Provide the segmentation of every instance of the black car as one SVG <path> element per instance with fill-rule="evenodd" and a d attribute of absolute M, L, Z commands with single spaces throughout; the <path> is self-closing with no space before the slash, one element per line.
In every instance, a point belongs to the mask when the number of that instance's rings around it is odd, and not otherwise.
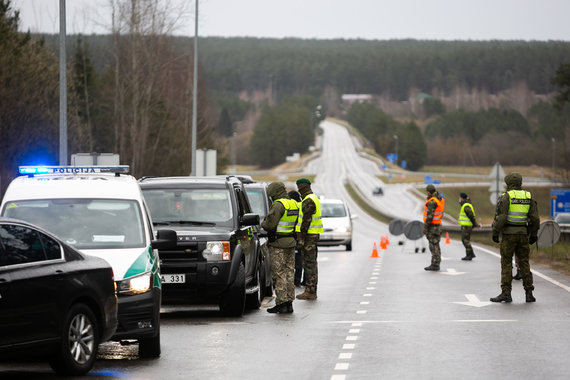
<path fill-rule="evenodd" d="M 154 229 L 168 228 L 176 231 L 178 236 L 177 248 L 171 249 L 159 249 L 160 263 L 163 288 L 162 299 L 164 304 L 218 304 L 221 311 L 227 315 L 242 316 L 246 304 L 251 308 L 259 308 L 263 297 L 263 283 L 267 277 L 259 242 L 259 215 L 252 211 L 244 186 L 238 178 L 233 176 L 220 177 L 184 177 L 144 178 L 139 181 L 146 202 L 149 207 Z"/>
<path fill-rule="evenodd" d="M 38 356 L 47 358 L 52 368 L 60 374 L 71 375 L 84 374 L 92 368 L 96 358 L 99 343 L 106 341 L 114 334 L 117 324 L 117 298 L 112 268 L 105 260 L 82 254 L 49 233 L 31 224 L 16 219 L 0 218 L 0 357 L 4 360 L 20 357 Z"/>

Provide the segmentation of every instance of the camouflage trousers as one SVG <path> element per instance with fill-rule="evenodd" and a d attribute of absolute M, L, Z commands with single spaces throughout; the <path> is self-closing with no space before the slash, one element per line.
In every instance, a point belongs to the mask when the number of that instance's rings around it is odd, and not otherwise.
<path fill-rule="evenodd" d="M 525 291 L 530 291 L 534 290 L 532 272 L 531 274 L 529 261 L 530 249 L 527 236 L 523 234 L 515 234 L 511 235 L 503 235 L 500 245 L 501 265 L 501 291 L 510 293 L 512 288 L 512 267 L 513 253 L 518 260 L 519 268 L 523 284 Z"/>
<path fill-rule="evenodd" d="M 302 256 L 303 266 L 304 270 L 305 286 L 305 291 L 312 294 L 317 294 L 318 273 L 318 269 L 317 260 L 318 252 L 317 243 L 319 239 L 319 235 L 310 235 L 305 238 L 305 242 L 300 251 Z"/>
<path fill-rule="evenodd" d="M 292 302 L 295 298 L 294 271 L 295 254 L 294 252 L 295 248 L 278 248 L 269 246 L 272 276 L 276 297 L 276 306 L 286 302 Z"/>
<path fill-rule="evenodd" d="M 461 226 L 461 239 L 466 251 L 466 256 L 470 256 L 474 255 L 474 252 L 470 242 L 471 238 L 471 234 L 473 227 L 471 226 Z"/>
<path fill-rule="evenodd" d="M 441 232 L 441 225 L 429 225 L 427 228 L 426 238 L 427 238 L 429 245 L 429 249 L 431 253 L 431 264 L 439 267 L 441 260 L 441 252 L 440 248 Z"/>

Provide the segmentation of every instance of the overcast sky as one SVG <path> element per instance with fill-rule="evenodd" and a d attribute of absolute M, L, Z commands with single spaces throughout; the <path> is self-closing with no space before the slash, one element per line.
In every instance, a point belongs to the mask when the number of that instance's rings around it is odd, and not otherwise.
<path fill-rule="evenodd" d="M 570 0 L 199 0 L 199 35 L 231 37 L 240 36 L 281 38 L 292 37 L 307 39 L 375 39 L 379 40 L 408 38 L 438 40 L 570 40 Z M 67 34 L 84 33 L 107 33 L 110 22 L 107 11 L 110 0 L 67 0 Z M 59 29 L 59 0 L 12 0 L 13 8 L 20 9 L 21 29 L 36 32 L 57 33 Z M 194 36 L 194 0 L 171 0 L 170 3 L 181 1 L 187 5 L 188 17 L 182 20 L 175 34 Z"/>

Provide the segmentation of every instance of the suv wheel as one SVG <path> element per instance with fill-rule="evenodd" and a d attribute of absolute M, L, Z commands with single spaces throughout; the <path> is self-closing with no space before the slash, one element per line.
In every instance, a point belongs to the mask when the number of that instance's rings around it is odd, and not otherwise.
<path fill-rule="evenodd" d="M 262 294 L 262 279 L 261 275 L 260 266 L 259 264 L 256 273 L 256 277 L 257 289 L 254 293 L 250 294 L 247 295 L 246 304 L 247 302 L 247 307 L 250 309 L 258 309 L 261 305 L 263 295 Z"/>
<path fill-rule="evenodd" d="M 160 356 L 161 352 L 160 326 L 160 312 L 158 309 L 156 318 L 157 324 L 157 332 L 154 337 L 139 339 L 139 358 L 156 358 Z"/>
<path fill-rule="evenodd" d="M 52 357 L 48 361 L 55 372 L 66 375 L 81 375 L 87 373 L 93 366 L 96 359 L 99 341 L 99 330 L 97 321 L 93 313 L 90 308 L 83 304 L 76 304 L 70 308 L 64 321 L 59 347 Z"/>
<path fill-rule="evenodd" d="M 228 316 L 242 316 L 244 311 L 246 297 L 245 278 L 245 268 L 243 263 L 240 263 L 235 280 L 226 291 L 222 297 L 219 306 L 222 313 Z"/>

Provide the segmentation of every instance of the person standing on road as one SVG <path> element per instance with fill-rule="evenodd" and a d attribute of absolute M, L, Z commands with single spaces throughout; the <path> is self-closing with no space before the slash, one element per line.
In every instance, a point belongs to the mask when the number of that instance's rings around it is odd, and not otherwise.
<path fill-rule="evenodd" d="M 526 295 L 526 302 L 535 302 L 533 280 L 529 262 L 530 249 L 529 245 L 534 244 L 537 240 L 537 235 L 540 223 L 537 205 L 530 192 L 521 189 L 522 177 L 519 173 L 509 173 L 504 179 L 507 186 L 507 191 L 501 195 L 497 202 L 494 220 L 492 240 L 496 243 L 500 243 L 501 267 L 501 294 L 489 300 L 493 302 L 512 302 L 511 292 L 512 284 L 512 262 L 513 254 L 518 258 L 521 276 Z M 499 237 L 502 232 L 502 238 L 500 242 Z"/>
<path fill-rule="evenodd" d="M 304 280 L 302 280 L 303 271 L 302 260 L 301 252 L 297 249 L 295 249 L 295 263 L 294 282 L 295 286 L 305 285 Z M 292 190 L 288 193 L 289 198 L 297 202 L 300 210 L 301 208 L 302 200 L 301 196 L 298 191 Z"/>
<path fill-rule="evenodd" d="M 480 227 L 476 221 L 474 209 L 471 202 L 469 196 L 465 193 L 461 191 L 459 201 L 461 207 L 459 215 L 458 222 L 461 227 L 461 236 L 462 242 L 466 250 L 466 256 L 461 259 L 463 260 L 469 261 L 476 257 L 470 242 L 472 229 L 475 227 Z"/>
<path fill-rule="evenodd" d="M 268 242 L 271 261 L 271 268 L 276 297 L 275 306 L 266 310 L 270 313 L 293 313 L 293 308 L 292 303 L 295 297 L 295 288 L 293 280 L 294 274 L 294 252 L 296 244 L 295 233 L 295 228 L 298 220 L 299 212 L 299 207 L 296 201 L 290 199 L 287 194 L 285 186 L 282 182 L 272 182 L 267 188 L 267 193 L 273 201 L 267 215 L 260 226 L 268 232 Z"/>
<path fill-rule="evenodd" d="M 431 184 L 426 187 L 427 200 L 424 206 L 424 213 L 423 217 L 424 225 L 424 233 L 429 243 L 429 247 L 431 254 L 431 262 L 430 266 L 423 268 L 427 271 L 440 271 L 441 254 L 439 242 L 441 238 L 441 226 L 444 210 L 445 201 L 441 195 L 436 190 L 434 185 Z"/>
<path fill-rule="evenodd" d="M 297 299 L 308 300 L 315 300 L 317 296 L 318 272 L 317 260 L 318 252 L 317 244 L 321 233 L 324 232 L 321 217 L 321 207 L 319 199 L 311 190 L 311 182 L 306 178 L 301 178 L 296 181 L 298 190 L 303 198 L 301 210 L 299 214 L 299 220 L 296 227 L 297 235 L 297 248 L 301 253 L 305 277 L 305 291 L 297 296 Z"/>

